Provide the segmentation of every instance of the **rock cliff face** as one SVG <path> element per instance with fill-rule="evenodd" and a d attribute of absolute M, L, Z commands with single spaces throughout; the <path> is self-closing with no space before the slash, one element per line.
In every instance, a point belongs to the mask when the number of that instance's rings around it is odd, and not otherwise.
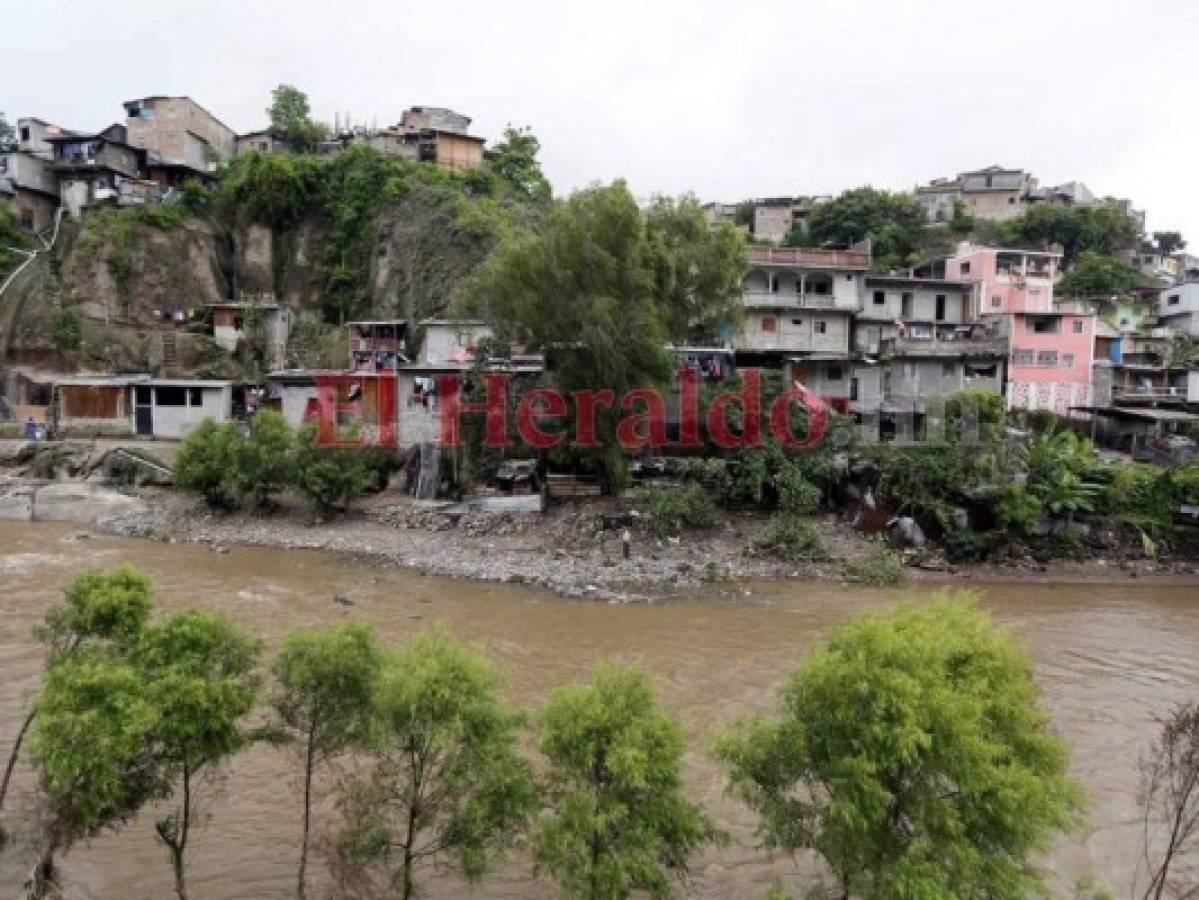
<path fill-rule="evenodd" d="M 331 225 L 313 212 L 282 233 L 250 222 L 231 223 L 204 216 L 158 218 L 131 210 L 106 209 L 87 213 L 81 223 L 66 222 L 59 243 L 16 288 L 0 299 L 0 329 L 7 337 L 0 345 L 0 363 L 7 347 L 9 362 L 43 360 L 62 344 L 55 327 L 66 310 L 80 317 L 83 345 L 59 361 L 63 368 L 163 370 L 163 334 L 176 331 L 179 313 L 186 324 L 178 339 L 191 350 L 177 354 L 176 373 L 228 371 L 203 344 L 205 305 L 222 299 L 269 294 L 296 313 L 322 314 Z M 361 284 L 362 300 L 354 314 L 364 318 L 403 318 L 413 323 L 443 312 L 491 247 L 491 240 L 463 223 L 459 208 L 420 189 L 382 208 L 374 222 L 374 236 L 365 270 L 348 273 Z"/>

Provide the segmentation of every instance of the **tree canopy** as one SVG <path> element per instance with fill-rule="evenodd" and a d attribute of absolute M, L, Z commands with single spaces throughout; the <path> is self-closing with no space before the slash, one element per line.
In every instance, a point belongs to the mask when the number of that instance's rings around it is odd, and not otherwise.
<path fill-rule="evenodd" d="M 1137 287 L 1147 286 L 1148 281 L 1139 271 L 1118 259 L 1098 252 L 1088 250 L 1083 251 L 1055 287 L 1056 293 L 1068 297 L 1105 297 L 1120 296 Z"/>
<path fill-rule="evenodd" d="M 17 143 L 15 127 L 8 122 L 3 111 L 0 111 L 0 152 L 9 152 L 15 149 Z"/>
<path fill-rule="evenodd" d="M 1153 234 L 1154 242 L 1159 252 L 1164 255 L 1169 256 L 1182 250 L 1187 246 L 1187 242 L 1179 231 L 1155 231 Z"/>
<path fill-rule="evenodd" d="M 482 655 L 440 630 L 418 635 L 385 661 L 375 695 L 375 728 L 368 749 L 375 762 L 369 773 L 348 783 L 341 803 L 345 822 L 337 841 L 344 882 L 368 879 L 378 872 L 403 900 L 415 896 L 418 872 L 431 865 L 453 863 L 466 878 L 476 881 L 487 870 L 495 854 L 510 843 L 526 819 L 536 798 L 532 774 L 516 748 L 520 718 L 506 709 L 499 698 L 499 676 Z"/>
<path fill-rule="evenodd" d="M 505 128 L 502 139 L 493 146 L 488 156 L 488 166 L 499 178 L 524 200 L 539 203 L 548 202 L 552 196 L 552 190 L 549 182 L 543 174 L 539 160 L 540 142 L 529 128 L 515 128 L 510 125 Z"/>
<path fill-rule="evenodd" d="M 649 677 L 640 669 L 608 665 L 597 670 L 590 682 L 564 686 L 553 693 L 541 720 L 540 746 L 549 763 L 548 811 L 539 824 L 533 841 L 536 858 L 557 880 L 565 896 L 590 900 L 618 900 L 642 889 L 654 897 L 668 896 L 672 877 L 685 874 L 690 855 L 719 836 L 702 810 L 683 796 L 680 761 L 686 744 L 682 729 L 658 704 Z"/>
<path fill-rule="evenodd" d="M 644 213 L 622 180 L 610 185 L 583 190 L 555 203 L 542 223 L 510 235 L 482 265 L 468 288 L 465 306 L 486 313 L 505 336 L 555 352 L 555 382 L 562 391 L 611 389 L 618 397 L 630 389 L 662 385 L 671 372 L 664 343 L 685 340 L 690 330 L 734 319 L 745 267 L 740 236 L 725 222 L 710 231 L 694 198 L 658 199 Z M 614 450 L 615 415 L 601 409 L 598 430 L 601 441 Z M 619 464 L 613 457 L 604 464 L 611 477 Z"/>
<path fill-rule="evenodd" d="M 847 245 L 870 238 L 876 267 L 884 270 L 914 263 L 927 223 L 927 214 L 919 202 L 909 195 L 864 186 L 844 192 L 832 201 L 816 205 L 809 217 L 807 235 L 809 243 L 814 246 L 826 244 Z"/>
<path fill-rule="evenodd" d="M 1113 204 L 1101 203 L 1093 205 L 1066 206 L 1055 204 L 1042 204 L 1034 206 L 1022 215 L 1000 223 L 997 228 L 999 239 L 1006 245 L 1048 249 L 1052 244 L 1062 247 L 1063 265 L 1068 270 L 1084 251 L 1091 251 L 1110 256 L 1136 247 L 1141 235 L 1140 223 Z"/>
<path fill-rule="evenodd" d="M 841 897 L 1024 898 L 1040 894 L 1043 878 L 1032 860 L 1060 830 L 1073 826 L 1082 802 L 1080 789 L 1069 776 L 1067 745 L 1051 731 L 1047 714 L 1041 708 L 1028 655 L 970 601 L 943 597 L 932 603 L 859 616 L 841 627 L 803 663 L 783 688 L 781 716 L 747 722 L 718 741 L 716 754 L 730 766 L 732 790 L 760 814 L 760 833 L 767 846 L 790 851 L 815 850 L 835 875 Z"/>
<path fill-rule="evenodd" d="M 323 139 L 328 133 L 328 127 L 311 119 L 308 96 L 301 90 L 289 84 L 281 84 L 272 90 L 272 102 L 267 111 L 270 123 L 269 130 L 272 137 L 286 142 L 291 148 L 301 152 L 311 150 L 319 140 Z"/>

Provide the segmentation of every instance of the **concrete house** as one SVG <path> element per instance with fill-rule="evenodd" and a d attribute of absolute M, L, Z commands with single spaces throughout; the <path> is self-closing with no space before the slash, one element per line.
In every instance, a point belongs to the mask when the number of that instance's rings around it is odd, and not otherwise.
<path fill-rule="evenodd" d="M 17 144 L 11 152 L 0 154 L 0 197 L 8 199 L 19 222 L 30 231 L 42 231 L 52 224 L 54 214 L 60 203 L 60 191 L 57 173 L 54 168 L 54 146 L 48 139 L 67 136 L 73 133 L 38 118 L 27 117 L 16 120 Z"/>
<path fill-rule="evenodd" d="M 211 178 L 218 165 L 229 161 L 235 156 L 237 136 L 230 128 L 189 97 L 157 95 L 124 102 L 129 144 L 145 152 L 147 172 L 150 178 L 164 186 L 175 186 L 191 178 Z"/>
<path fill-rule="evenodd" d="M 788 380 L 798 380 L 843 408 L 848 404 L 851 389 L 849 367 L 852 317 L 860 307 L 871 254 L 865 244 L 847 250 L 801 249 L 761 247 L 746 248 L 749 270 L 743 288 L 744 317 L 740 330 L 731 339 L 738 367 L 759 367 L 781 370 Z"/>
<path fill-rule="evenodd" d="M 53 148 L 53 169 L 58 179 L 61 203 L 74 217 L 78 217 L 84 208 L 107 201 L 118 201 L 122 184 L 139 180 L 143 154 L 129 143 L 126 129 L 123 125 L 115 124 L 93 135 L 68 135 L 46 138 Z"/>
<path fill-rule="evenodd" d="M 999 221 L 1016 217 L 1024 212 L 1028 196 L 1037 186 L 1036 178 L 1020 169 L 1010 169 L 996 164 L 979 170 L 960 173 L 957 178 L 961 191 L 961 198 L 970 214 L 978 218 Z"/>
<path fill-rule="evenodd" d="M 280 306 L 272 294 L 259 297 L 243 297 L 239 300 L 221 301 L 206 304 L 211 317 L 214 342 L 226 352 L 235 353 L 244 341 L 255 336 L 262 341 L 266 367 L 273 369 L 281 367 L 285 362 L 287 342 L 292 320 L 292 311 Z M 260 334 L 252 334 L 253 329 L 260 329 Z"/>
<path fill-rule="evenodd" d="M 1199 282 L 1185 282 L 1162 290 L 1158 296 L 1157 309 L 1158 320 L 1161 325 L 1172 329 L 1181 334 L 1194 338 L 1199 338 Z"/>
<path fill-rule="evenodd" d="M 876 424 L 882 436 L 895 431 L 899 417 L 911 416 L 914 428 L 938 400 L 965 388 L 979 388 L 1002 394 L 1007 343 L 988 326 L 970 321 L 974 289 L 973 283 L 940 279 L 867 275 L 864 302 L 854 322 L 853 348 L 855 352 L 851 385 L 851 408 L 864 422 Z"/>
<path fill-rule="evenodd" d="M 398 124 L 380 131 L 358 134 L 353 137 L 354 142 L 364 143 L 382 152 L 401 156 L 418 161 L 429 162 L 458 171 L 466 171 L 483 163 L 485 139 L 468 133 L 471 118 L 446 108 L 438 107 L 415 106 L 404 111 Z"/>
<path fill-rule="evenodd" d="M 54 388 L 54 428 L 58 434 L 128 436 L 168 439 L 181 439 L 204 418 L 227 422 L 232 417 L 232 382 L 194 379 L 160 379 L 145 375 L 118 375 L 114 376 L 75 376 L 59 379 Z"/>

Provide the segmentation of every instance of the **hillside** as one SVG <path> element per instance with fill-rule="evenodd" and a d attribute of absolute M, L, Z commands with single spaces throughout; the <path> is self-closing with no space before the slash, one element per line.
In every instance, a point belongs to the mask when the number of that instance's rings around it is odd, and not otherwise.
<path fill-rule="evenodd" d="M 10 364 L 43 363 L 66 369 L 159 371 L 169 368 L 178 374 L 236 374 L 238 365 L 221 354 L 203 332 L 205 303 L 268 293 L 297 314 L 296 356 L 310 362 L 339 322 L 353 318 L 401 318 L 413 322 L 444 311 L 505 230 L 537 217 L 542 203 L 527 200 L 487 168 L 463 175 L 385 156 L 363 147 L 331 157 L 250 155 L 234 162 L 211 189 L 190 185 L 182 202 L 165 207 L 92 209 L 78 222 L 65 220 L 57 243 L 22 274 L 0 300 L 0 357 Z M 177 345 L 174 365 L 164 365 L 163 336 Z"/>

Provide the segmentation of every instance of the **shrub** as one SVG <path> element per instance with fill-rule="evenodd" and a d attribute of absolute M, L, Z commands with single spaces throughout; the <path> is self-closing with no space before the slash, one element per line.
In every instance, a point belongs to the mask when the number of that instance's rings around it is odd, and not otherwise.
<path fill-rule="evenodd" d="M 210 418 L 205 418 L 186 436 L 177 453 L 174 469 L 175 485 L 183 490 L 201 495 L 210 506 L 229 507 L 235 504 L 230 476 L 234 469 L 234 462 L 243 439 L 232 423 L 217 424 Z"/>
<path fill-rule="evenodd" d="M 985 536 L 969 529 L 955 528 L 945 532 L 944 547 L 947 559 L 953 563 L 976 562 L 985 558 L 989 549 L 989 541 Z"/>
<path fill-rule="evenodd" d="M 58 313 L 55 319 L 53 329 L 53 341 L 56 348 L 60 351 L 78 350 L 81 346 L 82 332 L 82 320 L 77 310 L 73 308 L 65 308 Z"/>
<path fill-rule="evenodd" d="M 874 541 L 867 553 L 861 559 L 848 561 L 845 565 L 845 579 L 852 583 L 878 587 L 888 587 L 900 585 L 904 579 L 902 561 L 899 554 L 889 549 L 880 541 Z"/>
<path fill-rule="evenodd" d="M 799 514 L 810 514 L 818 511 L 822 498 L 822 491 L 804 477 L 798 468 L 787 463 L 775 476 L 775 487 L 778 498 L 779 509 L 786 513 Z"/>
<path fill-rule="evenodd" d="M 648 507 L 652 529 L 659 537 L 685 528 L 707 528 L 714 522 L 715 506 L 709 494 L 699 484 L 691 484 L 679 489 L 656 489 L 642 492 L 640 498 Z"/>
<path fill-rule="evenodd" d="M 273 410 L 263 410 L 255 414 L 250 423 L 249 435 L 237 445 L 231 461 L 230 484 L 240 497 L 253 497 L 257 505 L 265 505 L 272 494 L 284 488 L 290 482 L 292 466 L 293 433 L 282 414 Z"/>
<path fill-rule="evenodd" d="M 310 503 L 316 517 L 324 518 L 333 512 L 347 507 L 351 501 L 362 494 L 372 485 L 374 478 L 367 466 L 365 454 L 361 450 L 320 448 L 317 444 L 315 427 L 308 425 L 298 431 L 294 442 L 293 485 Z"/>
<path fill-rule="evenodd" d="M 758 546 L 785 560 L 793 562 L 823 557 L 824 552 L 819 530 L 815 524 L 791 513 L 781 513 L 772 518 L 765 532 L 758 542 Z"/>
<path fill-rule="evenodd" d="M 1168 524 L 1173 516 L 1177 500 L 1170 476 L 1155 466 L 1133 463 L 1114 466 L 1111 473 L 1111 480 L 1102 493 L 1100 508 L 1119 519 L 1140 524 Z"/>
<path fill-rule="evenodd" d="M 1006 528 L 1013 528 L 1026 534 L 1030 534 L 1035 530 L 1043 511 L 1041 503 L 1022 483 L 1010 483 L 1003 490 L 995 508 L 995 516 L 1000 525 Z"/>

